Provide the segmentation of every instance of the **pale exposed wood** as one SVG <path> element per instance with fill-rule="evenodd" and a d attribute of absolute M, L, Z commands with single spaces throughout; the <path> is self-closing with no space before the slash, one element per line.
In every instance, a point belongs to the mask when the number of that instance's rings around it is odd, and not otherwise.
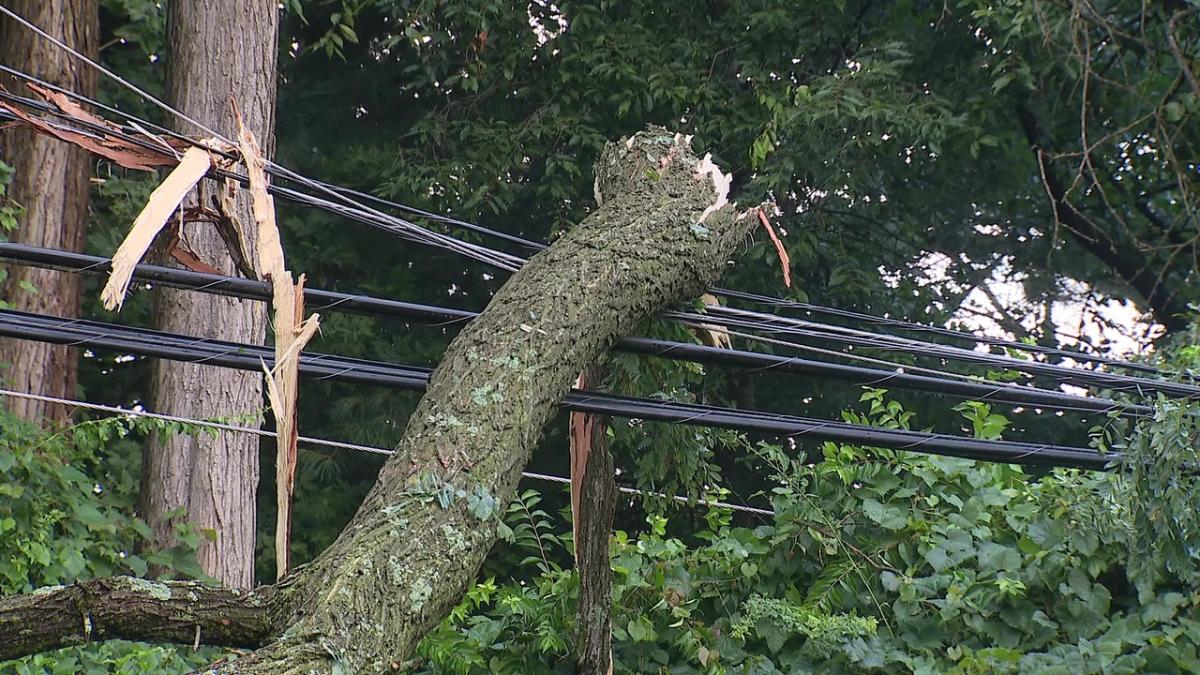
<path fill-rule="evenodd" d="M 101 299 L 105 308 L 111 311 L 122 307 L 134 269 L 141 260 L 157 235 L 178 210 L 182 201 L 208 171 L 212 163 L 209 152 L 199 147 L 192 147 L 185 152 L 178 165 L 151 194 L 145 206 L 136 218 L 130 230 L 112 258 L 112 267 L 109 278 L 101 293 Z"/>
<path fill-rule="evenodd" d="M 296 405 L 298 394 L 298 369 L 300 352 L 317 331 L 320 317 L 315 314 L 303 320 L 303 276 L 294 285 L 291 273 L 286 267 L 280 236 L 276 223 L 274 203 L 268 189 L 264 159 L 253 135 L 242 124 L 239 116 L 239 147 L 247 170 L 252 210 L 257 227 L 256 267 L 272 284 L 272 302 L 275 319 L 275 367 L 269 371 L 264 364 L 268 394 L 278 433 L 276 461 L 276 480 L 277 512 L 275 538 L 277 580 L 288 574 L 290 566 L 289 544 L 290 540 L 291 505 L 297 457 L 298 425 Z"/>
<path fill-rule="evenodd" d="M 689 327 L 704 345 L 727 349 L 733 348 L 728 327 L 714 324 L 700 324 Z M 705 293 L 699 298 L 705 306 L 720 306 L 719 299 L 710 293 Z"/>

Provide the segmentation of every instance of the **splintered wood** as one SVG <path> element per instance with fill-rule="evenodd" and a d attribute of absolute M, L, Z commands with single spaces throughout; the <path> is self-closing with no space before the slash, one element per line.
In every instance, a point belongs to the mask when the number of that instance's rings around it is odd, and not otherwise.
<path fill-rule="evenodd" d="M 109 278 L 101 293 L 101 299 L 106 310 L 119 310 L 123 305 L 134 269 L 144 256 L 154 240 L 184 199 L 208 171 L 213 162 L 209 151 L 199 147 L 192 147 L 185 152 L 178 165 L 153 192 L 112 259 L 112 267 Z"/>
<path fill-rule="evenodd" d="M 239 129 L 239 148 L 246 166 L 251 196 L 251 208 L 257 227 L 256 250 L 257 270 L 272 283 L 275 339 L 275 367 L 270 369 L 264 364 L 268 396 L 278 432 L 276 469 L 277 515 L 275 539 L 278 580 L 288 573 L 290 565 L 289 548 L 292 498 L 297 457 L 297 405 L 299 356 L 303 348 L 316 332 L 320 318 L 315 314 L 304 320 L 303 286 L 304 276 L 296 284 L 286 268 L 276 220 L 273 200 L 268 192 L 264 158 L 254 136 L 247 130 L 235 108 Z"/>
<path fill-rule="evenodd" d="M 724 326 L 712 324 L 697 324 L 690 327 L 700 341 L 706 346 L 725 349 L 732 349 L 732 344 L 728 328 Z M 700 299 L 705 306 L 721 306 L 718 298 L 706 292 Z"/>
<path fill-rule="evenodd" d="M 266 375 L 266 388 L 278 433 L 276 474 L 278 517 L 275 537 L 278 575 L 282 579 L 290 567 L 288 549 L 298 438 L 296 412 L 299 354 L 318 329 L 319 317 L 314 314 L 305 321 L 303 297 L 304 275 L 296 283 L 286 268 L 272 199 L 268 193 L 264 158 L 252 134 L 246 129 L 235 107 L 239 126 L 238 146 L 246 166 L 253 214 L 257 231 L 254 265 L 247 261 L 246 238 L 237 219 L 229 182 L 215 199 L 215 222 L 238 269 L 271 281 L 275 337 L 274 369 L 262 364 Z M 102 135 L 112 125 L 87 113 L 64 97 L 34 87 L 34 91 L 69 116 L 98 129 L 99 140 L 46 120 L 31 116 L 0 101 L 0 105 L 34 130 L 65 140 L 129 168 L 145 170 L 177 164 L 152 194 L 113 257 L 111 274 L 100 296 L 107 310 L 121 309 L 135 269 L 171 217 L 178 212 L 184 221 L 182 203 L 211 167 L 223 161 L 218 153 L 207 148 L 231 149 L 211 140 L 187 148 L 181 155 L 164 139 L 152 137 L 163 149 L 160 154 Z M 172 257 L 193 270 L 212 272 L 218 271 L 173 241 L 167 251 Z"/>

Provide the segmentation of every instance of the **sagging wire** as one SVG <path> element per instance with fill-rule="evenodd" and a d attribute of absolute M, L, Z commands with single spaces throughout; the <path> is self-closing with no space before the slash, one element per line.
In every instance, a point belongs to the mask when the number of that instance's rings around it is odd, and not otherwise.
<path fill-rule="evenodd" d="M 454 252 L 508 271 L 518 269 L 525 259 L 426 230 L 412 223 L 364 206 L 350 199 L 346 195 L 367 196 L 374 202 L 417 213 L 426 218 L 493 236 L 498 236 L 535 250 L 543 249 L 546 245 L 491 230 L 456 219 L 432 213 L 308 178 L 277 165 L 273 165 L 278 175 L 341 198 L 351 206 L 341 206 L 315 196 L 275 186 L 273 192 L 286 199 L 337 213 L 356 221 L 383 229 L 408 239 Z M 751 330 L 766 330 L 752 324 L 798 324 L 789 329 L 775 328 L 778 331 L 894 351 L 909 351 L 923 355 L 989 365 L 1056 378 L 1060 382 L 1077 382 L 1088 377 L 1079 373 L 1095 372 L 963 349 L 946 345 L 894 337 L 832 325 L 726 307 L 712 306 L 709 314 L 727 314 L 735 312 L 746 318 L 738 326 Z M 1159 392 L 1174 396 L 1191 396 L 1183 389 L 1141 378 L 1108 374 L 1089 381 L 1085 386 L 1100 386 L 1120 391 Z M 831 313 L 888 322 L 893 320 L 747 293 L 717 289 L 716 293 L 732 298 L 774 305 L 826 310 Z M 1145 372 L 1163 373 L 1153 367 L 1100 357 L 1092 358 L 1077 353 L 1021 343 L 1001 341 L 1008 348 L 1035 347 L 1029 351 L 1124 367 Z M 965 337 L 981 337 L 935 327 L 909 324 L 918 328 Z M 41 83 L 35 78 L 5 67 L 4 71 Z M 998 344 L 994 338 L 980 339 L 976 342 Z M 41 104 L 40 109 L 54 112 L 52 106 Z M 812 331 L 827 331 L 829 335 L 818 335 Z M 38 103 L 25 98 L 24 103 L 33 105 Z M 720 323 L 720 319 L 709 319 L 707 323 Z M 137 119 L 122 112 L 126 118 Z"/>
<path fill-rule="evenodd" d="M 917 390 L 971 400 L 980 400 L 1017 405 L 1037 405 L 1056 410 L 1105 414 L 1115 412 L 1127 416 L 1152 416 L 1152 407 L 993 381 L 961 374 L 915 366 L 906 366 L 857 354 L 834 351 L 737 331 L 728 333 L 747 340 L 889 366 L 889 370 L 856 367 L 820 361 L 656 339 L 633 337 L 616 342 L 615 348 L 625 352 L 705 364 L 730 366 L 759 371 L 775 371 L 828 378 L 869 386 L 883 386 Z M 477 312 L 305 288 L 306 304 L 314 311 L 346 311 L 378 317 L 387 316 L 443 327 L 463 325 L 477 316 Z M 271 296 L 266 282 L 185 270 L 142 264 L 134 268 L 134 279 L 146 283 L 263 301 Z M 0 243 L 0 260 L 79 273 L 102 274 L 109 270 L 110 259 L 19 244 Z"/>
<path fill-rule="evenodd" d="M 704 314 L 670 312 L 664 316 L 693 325 L 712 324 L 770 333 L 785 333 L 892 351 L 905 351 L 923 356 L 994 365 L 1008 369 L 1051 377 L 1061 382 L 1075 383 L 1084 386 L 1099 386 L 1120 391 L 1159 392 L 1174 396 L 1196 396 L 1200 388 L 1115 374 L 1107 374 L 968 350 L 951 346 L 893 337 L 849 328 L 719 306 L 709 306 Z M 271 191 L 283 198 L 337 213 L 354 220 L 378 227 L 420 243 L 445 248 L 428 237 L 436 234 L 399 219 L 382 221 L 354 209 L 278 186 L 271 186 Z M 508 269 L 514 269 L 524 259 L 488 249 L 485 257 L 471 255 L 475 259 Z M 163 150 L 140 139 L 129 139 L 159 153 Z M 503 256 L 502 262 L 497 263 L 493 256 Z M 236 179 L 246 180 L 235 174 L 230 174 Z"/>
<path fill-rule="evenodd" d="M 793 438 L 803 438 L 1001 462 L 1107 470 L 1119 463 L 1120 453 L 1103 454 L 1086 448 L 1005 441 L 993 441 L 943 434 L 883 428 L 779 414 L 587 392 L 571 392 L 563 401 L 562 408 L 642 420 L 701 425 Z M 272 352 L 260 346 L 198 338 L 82 320 L 69 320 L 0 310 L 0 335 L 211 365 L 258 371 L 263 363 L 272 364 Z M 363 383 L 418 391 L 424 389 L 432 372 L 428 369 L 307 352 L 300 359 L 300 372 L 305 377 Z"/>

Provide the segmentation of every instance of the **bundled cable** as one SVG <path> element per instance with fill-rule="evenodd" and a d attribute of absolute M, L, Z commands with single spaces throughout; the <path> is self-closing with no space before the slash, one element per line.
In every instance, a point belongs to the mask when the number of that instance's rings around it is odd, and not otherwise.
<path fill-rule="evenodd" d="M 802 438 L 1008 463 L 1106 470 L 1120 464 L 1121 454 L 1105 454 L 1079 447 L 984 440 L 951 435 L 881 428 L 795 416 L 588 392 L 571 392 L 562 402 L 565 409 L 644 420 L 702 425 L 793 438 Z M 0 335 L 167 359 L 256 371 L 265 363 L 273 364 L 273 351 L 261 346 L 197 338 L 100 322 L 56 318 L 11 311 L 0 311 Z M 430 369 L 306 352 L 301 356 L 299 369 L 302 376 L 423 391 L 431 373 Z"/>
<path fill-rule="evenodd" d="M 671 314 L 671 318 L 692 323 L 714 324 L 766 332 L 784 333 L 882 349 L 916 352 L 926 356 L 998 365 L 1010 369 L 1052 376 L 1062 382 L 1079 383 L 1141 393 L 1165 393 L 1175 396 L 1195 396 L 1196 388 L 1124 376 L 1091 373 L 1087 371 L 979 353 L 938 344 L 904 340 L 845 328 L 717 306 L 705 315 Z M 338 190 L 294 173 L 276 165 L 271 166 L 277 175 L 332 195 L 346 203 L 342 204 L 291 189 L 275 186 L 274 191 L 281 197 L 335 212 L 415 241 L 460 253 L 503 269 L 514 270 L 524 259 L 432 232 L 406 221 L 359 204 Z M 860 381 L 903 381 L 915 385 L 922 384 L 918 376 L 889 372 L 855 372 L 851 366 L 842 366 L 842 374 Z M 812 367 L 810 360 L 774 358 L 779 359 L 769 367 L 783 370 Z M 124 139 L 160 153 L 171 151 L 130 132 L 121 132 Z M 1003 401 L 998 395 L 1025 395 L 1021 387 L 1012 387 L 1011 391 L 972 391 L 970 397 L 989 397 Z M 37 106 L 39 102 L 3 94 L 10 100 L 17 100 L 26 105 Z M 53 115 L 63 113 L 46 104 L 40 104 L 42 110 Z M 71 117 L 71 124 L 87 126 L 90 122 Z M 245 180 L 240 176 L 229 174 L 221 177 Z M 519 241 L 532 247 L 542 247 L 526 240 Z M 955 383 L 960 388 L 980 383 Z M 1078 409 L 1097 410 L 1085 403 Z M 439 218 L 442 222 L 461 223 L 447 218 Z M 816 368 L 826 368 L 836 364 L 821 364 Z M 1026 398 L 1008 402 L 1033 402 Z M 103 133 L 112 133 L 111 127 L 104 127 Z M 983 385 L 1003 390 L 1002 385 Z"/>
<path fill-rule="evenodd" d="M 858 367 L 820 361 L 656 339 L 633 337 L 617 342 L 616 349 L 628 352 L 707 364 L 732 366 L 762 371 L 774 371 L 828 378 L 856 384 L 917 390 L 959 398 L 1017 405 L 1037 405 L 1053 410 L 1099 413 L 1115 412 L 1127 416 L 1145 416 L 1153 414 L 1152 407 L 1006 383 L 954 380 L 942 373 L 937 376 L 915 375 L 903 371 Z M 459 326 L 475 317 L 477 312 L 305 288 L 305 302 L 314 311 L 345 311 L 377 316 L 387 316 L 438 326 Z M 134 267 L 133 278 L 146 283 L 265 301 L 270 298 L 270 289 L 265 282 L 144 264 Z M 20 244 L 0 243 L 0 259 L 72 272 L 104 274 L 111 263 L 107 258 L 47 249 Z"/>

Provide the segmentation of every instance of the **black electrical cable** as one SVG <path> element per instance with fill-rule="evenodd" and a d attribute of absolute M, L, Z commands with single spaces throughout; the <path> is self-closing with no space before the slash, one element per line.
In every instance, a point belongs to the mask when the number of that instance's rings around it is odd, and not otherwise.
<path fill-rule="evenodd" d="M 907 348 L 900 346 L 899 338 L 860 331 L 861 335 L 854 336 L 852 329 L 824 324 L 814 324 L 820 328 L 793 327 L 788 329 L 773 328 L 780 332 L 889 350 L 910 351 L 921 355 L 990 365 L 1054 378 L 1059 382 L 1079 384 L 1083 386 L 1101 386 L 1119 391 L 1158 392 L 1173 396 L 1195 396 L 1200 389 L 1113 374 L 1091 377 L 1082 373 L 1092 372 L 1049 364 L 1020 360 L 1005 356 L 983 354 L 939 344 L 915 341 L 918 347 Z M 306 205 L 325 209 L 417 242 L 447 249 L 510 271 L 518 267 L 524 259 L 428 231 L 410 222 L 372 210 L 362 211 L 289 189 L 272 186 L 272 191 L 280 196 Z M 763 330 L 756 322 L 767 325 L 780 323 L 789 318 L 724 307 L 711 307 L 704 323 L 755 330 Z M 299 179 L 335 193 L 339 188 L 331 188 L 278 167 L 291 180 Z M 130 142 L 138 142 L 149 150 L 165 154 L 163 149 L 141 138 L 129 138 Z M 7 95 L 29 105 L 54 112 L 53 108 L 35 101 Z M 736 322 L 724 315 L 735 311 L 746 317 Z M 244 182 L 246 177 L 227 175 Z"/>
<path fill-rule="evenodd" d="M 85 320 L 60 318 L 12 311 L 0 311 L 0 319 L 14 332 L 31 331 L 54 336 L 54 341 L 77 347 L 97 347 L 111 349 L 122 349 L 159 357 L 237 367 L 250 367 L 255 364 L 272 363 L 273 351 L 268 347 L 171 334 L 153 330 Z M 390 378 L 398 376 L 404 378 L 428 376 L 431 369 L 391 364 L 383 362 L 307 352 L 301 356 L 301 368 L 305 373 L 320 379 L 334 378 L 364 384 L 387 384 Z M 617 397 L 650 408 L 666 406 L 676 413 L 685 410 L 705 419 L 713 413 L 743 419 L 777 421 L 795 419 L 788 415 L 755 411 L 745 411 L 684 403 Z M 856 427 L 848 423 L 823 421 L 821 425 L 833 427 Z M 1085 449 L 1075 449 L 1090 455 L 1095 453 Z M 596 394 L 607 400 L 614 395 Z"/>
<path fill-rule="evenodd" d="M 88 347 L 117 350 L 177 360 L 253 370 L 270 361 L 271 353 L 268 348 L 186 337 L 93 322 L 67 321 L 3 311 L 0 315 L 0 334 Z M 599 394 L 580 393 L 569 396 L 565 408 L 668 422 L 701 424 L 750 431 L 794 435 L 810 434 L 827 441 L 867 442 L 862 433 L 878 431 L 870 427 L 787 416 Z M 935 453 L 989 460 L 1099 468 L 1099 460 L 1113 461 L 1115 456 L 1101 456 L 1087 449 L 1007 443 L 996 449 L 987 445 L 956 446 L 961 437 L 886 430 L 880 446 L 922 451 L 927 447 Z M 299 367 L 304 376 L 409 389 L 422 388 L 430 370 L 322 355 L 305 355 Z"/>
<path fill-rule="evenodd" d="M 718 294 L 725 298 L 848 319 L 864 323 L 915 332 L 922 332 L 949 338 L 1078 361 L 1112 366 L 1150 374 L 1165 375 L 1170 374 L 1152 365 L 1130 362 L 1108 357 L 1071 350 L 1014 341 L 947 328 L 886 317 L 882 317 L 851 310 L 840 309 L 735 290 L 721 289 Z"/>
<path fill-rule="evenodd" d="M 935 377 L 738 350 L 717 348 L 665 340 L 633 337 L 618 341 L 615 348 L 627 352 L 714 365 L 723 365 L 823 377 L 859 384 L 911 389 L 966 399 L 997 402 L 1013 405 L 1033 405 L 1055 410 L 1098 413 L 1118 412 L 1127 416 L 1148 416 L 1154 413 L 1152 407 L 1003 383 L 964 382 Z M 461 325 L 477 316 L 476 312 L 315 289 L 305 288 L 306 305 L 313 311 L 344 311 L 379 316 L 389 316 L 432 325 Z M 266 282 L 145 264 L 138 264 L 132 278 L 142 282 L 269 302 L 272 290 Z M 0 259 L 71 272 L 102 274 L 109 271 L 112 262 L 107 258 L 11 243 L 0 243 Z"/>
<path fill-rule="evenodd" d="M 1200 387 L 1192 385 L 1091 370 L 1078 369 L 1036 361 L 1026 361 L 1010 357 L 883 335 L 778 316 L 768 321 L 760 320 L 757 314 L 726 307 L 710 306 L 705 314 L 678 312 L 665 313 L 666 317 L 692 323 L 699 322 L 768 333 L 791 335 L 888 351 L 908 352 L 917 356 L 985 365 L 1050 378 L 1058 382 L 1084 387 L 1095 387 L 1133 393 L 1143 396 L 1159 393 L 1176 398 L 1200 398 Z"/>
<path fill-rule="evenodd" d="M 589 392 L 572 392 L 564 401 L 563 408 L 636 419 L 701 425 L 792 437 L 807 436 L 815 440 L 832 441 L 1001 462 L 1106 470 L 1120 462 L 1121 454 L 1104 455 L 1086 448 L 974 439 L 949 435 L 878 428 L 792 416 L 627 397 Z M 273 353 L 265 347 L 216 341 L 87 321 L 55 318 L 0 310 L 0 335 L 90 348 L 105 349 L 175 360 L 257 371 L 272 364 Z M 428 380 L 430 370 L 319 354 L 304 354 L 300 360 L 300 373 L 306 376 L 414 390 L 421 390 Z"/>

